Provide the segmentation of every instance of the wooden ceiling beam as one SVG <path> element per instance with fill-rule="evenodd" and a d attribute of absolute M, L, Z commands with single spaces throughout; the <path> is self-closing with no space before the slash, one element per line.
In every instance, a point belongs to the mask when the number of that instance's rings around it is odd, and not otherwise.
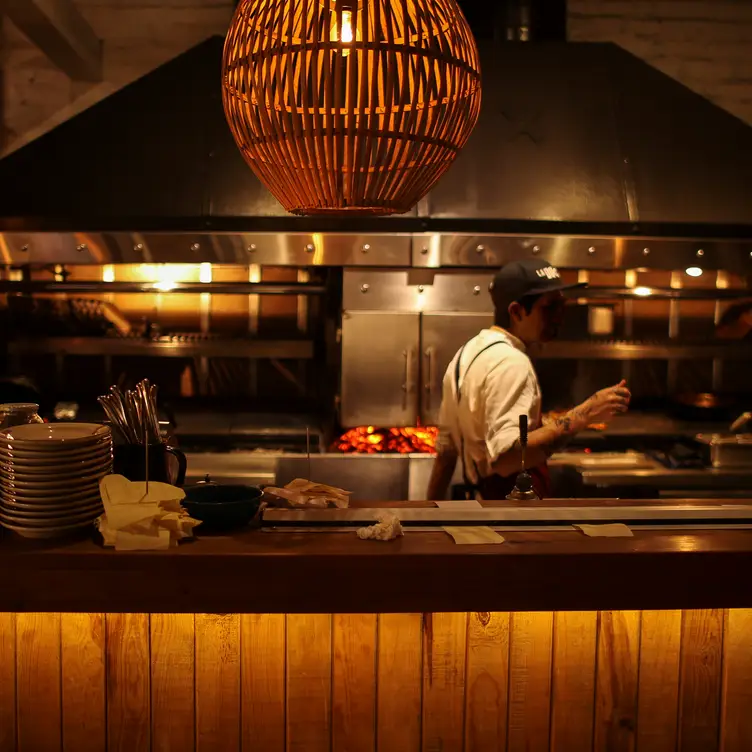
<path fill-rule="evenodd" d="M 52 62 L 74 80 L 97 81 L 102 80 L 102 44 L 92 28 L 76 7 L 73 0 L 0 0 L 0 9 L 17 28 L 40 48 Z"/>

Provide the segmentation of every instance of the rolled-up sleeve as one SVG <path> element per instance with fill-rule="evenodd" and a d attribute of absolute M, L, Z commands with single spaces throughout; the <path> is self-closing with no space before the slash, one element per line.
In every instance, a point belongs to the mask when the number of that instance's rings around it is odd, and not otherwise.
<path fill-rule="evenodd" d="M 528 364 L 522 359 L 510 358 L 500 364 L 487 374 L 484 384 L 485 440 L 491 463 L 509 450 L 519 436 L 519 416 L 525 413 L 530 421 L 536 393 L 534 376 Z"/>

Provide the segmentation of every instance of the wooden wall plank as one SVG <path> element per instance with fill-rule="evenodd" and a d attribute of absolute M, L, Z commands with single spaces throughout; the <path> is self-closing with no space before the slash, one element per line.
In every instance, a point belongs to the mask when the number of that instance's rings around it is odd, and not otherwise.
<path fill-rule="evenodd" d="M 711 752 L 719 747 L 720 695 L 722 683 L 722 660 L 724 612 L 720 609 L 706 610 L 684 610 L 681 649 L 681 679 L 679 700 L 680 712 L 678 749 L 682 752 Z"/>
<path fill-rule="evenodd" d="M 422 616 L 418 614 L 380 614 L 378 618 L 377 717 L 378 737 L 377 742 L 378 752 L 419 752 L 421 736 L 422 676 Z"/>
<path fill-rule="evenodd" d="M 150 682 L 149 659 L 149 614 L 121 614 L 109 613 L 105 615 L 106 633 L 107 701 L 107 740 L 109 752 L 150 752 Z"/>
<path fill-rule="evenodd" d="M 506 749 L 509 669 L 509 614 L 505 612 L 473 612 L 468 614 L 465 725 L 465 752 L 495 752 Z"/>
<path fill-rule="evenodd" d="M 106 748 L 106 683 L 105 660 L 105 618 L 103 614 L 89 613 L 61 613 L 62 724 L 62 748 L 64 752 L 100 752 Z"/>
<path fill-rule="evenodd" d="M 547 751 L 549 747 L 553 621 L 553 612 L 515 612 L 510 615 L 509 706 L 507 750 L 511 752 L 530 752 Z"/>
<path fill-rule="evenodd" d="M 375 747 L 376 663 L 376 614 L 333 614 L 333 625 L 332 752 L 373 752 Z"/>
<path fill-rule="evenodd" d="M 230 752 L 240 749 L 240 617 L 236 614 L 219 615 L 211 614 L 195 614 L 196 747 L 198 752 L 219 750 Z"/>
<path fill-rule="evenodd" d="M 0 612 L 0 752 L 16 752 L 16 614 Z"/>
<path fill-rule="evenodd" d="M 594 719 L 596 644 L 597 640 L 597 612 L 560 612 L 555 614 L 553 652 L 551 733 L 551 752 L 568 752 L 572 750 L 588 750 L 592 744 Z"/>
<path fill-rule="evenodd" d="M 16 622 L 17 636 L 16 686 L 17 698 L 17 752 L 59 752 L 61 745 L 61 701 L 60 690 L 61 682 L 60 649 L 60 615 L 55 613 L 18 613 Z"/>
<path fill-rule="evenodd" d="M 455 750 L 462 752 L 464 741 L 464 709 L 467 619 L 466 613 L 435 613 L 423 615 L 423 680 L 422 749 L 426 752 L 451 752 Z"/>
<path fill-rule="evenodd" d="M 637 717 L 637 695 L 640 619 L 640 611 L 604 611 L 599 614 L 596 685 L 596 709 L 594 743 L 594 752 L 631 752 L 635 749 Z"/>
<path fill-rule="evenodd" d="M 721 749 L 725 752 L 749 752 L 752 748 L 752 609 L 730 609 L 727 614 L 724 637 L 722 729 L 721 736 Z"/>
<path fill-rule="evenodd" d="M 287 752 L 330 752 L 331 733 L 332 616 L 328 614 L 317 615 L 309 614 L 287 614 Z"/>
<path fill-rule="evenodd" d="M 286 627 L 284 614 L 248 614 L 241 616 L 241 646 L 242 750 L 262 750 L 266 752 L 285 752 L 285 707 Z"/>
<path fill-rule="evenodd" d="M 682 611 L 678 610 L 662 611 L 645 611 L 642 614 L 639 667 L 637 745 L 640 752 L 675 752 L 677 736 Z"/>
<path fill-rule="evenodd" d="M 169 752 L 173 750 L 191 750 L 195 744 L 195 723 L 194 614 L 155 614 L 150 617 L 151 722 L 151 738 L 152 752 Z"/>

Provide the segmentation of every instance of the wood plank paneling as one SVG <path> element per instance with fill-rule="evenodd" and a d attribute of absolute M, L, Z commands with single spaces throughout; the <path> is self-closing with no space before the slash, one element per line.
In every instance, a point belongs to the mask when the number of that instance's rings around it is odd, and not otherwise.
<path fill-rule="evenodd" d="M 16 662 L 17 752 L 59 752 L 61 745 L 61 691 L 60 634 L 60 615 L 49 613 L 18 613 L 16 623 L 17 651 Z"/>
<path fill-rule="evenodd" d="M 61 615 L 62 724 L 62 748 L 64 752 L 100 752 L 106 748 L 106 686 L 105 663 L 105 618 L 103 614 L 69 613 Z"/>
<path fill-rule="evenodd" d="M 682 612 L 674 610 L 661 611 L 646 611 L 642 613 L 639 667 L 638 702 L 638 724 L 637 745 L 639 752 L 675 752 L 677 740 L 678 703 L 680 671 L 680 657 Z"/>
<path fill-rule="evenodd" d="M 495 752 L 506 748 L 509 669 L 509 613 L 472 612 L 468 614 L 465 725 L 465 752 Z"/>
<path fill-rule="evenodd" d="M 332 663 L 332 615 L 298 615 L 288 614 L 287 622 L 287 752 L 329 752 L 331 743 L 331 685 Z"/>
<path fill-rule="evenodd" d="M 594 699 L 597 629 L 597 612 L 561 612 L 555 614 L 554 626 L 551 731 L 551 741 L 550 748 L 552 752 L 568 752 L 572 750 L 587 750 L 592 745 L 594 717 Z"/>
<path fill-rule="evenodd" d="M 151 651 L 150 656 L 151 678 L 151 738 L 152 752 L 168 752 L 172 750 L 193 749 L 195 742 L 195 686 L 194 655 L 195 647 L 194 616 L 190 614 L 152 614 L 150 620 Z"/>
<path fill-rule="evenodd" d="M 149 653 L 149 614 L 118 614 L 110 613 L 105 616 L 106 632 L 107 702 L 107 740 L 109 752 L 150 752 L 150 676 Z"/>
<path fill-rule="evenodd" d="M 631 752 L 635 749 L 637 717 L 637 698 L 640 616 L 640 611 L 604 611 L 599 614 L 596 685 L 596 709 L 594 743 L 594 752 Z"/>
<path fill-rule="evenodd" d="M 749 752 L 752 748 L 752 609 L 730 609 L 727 615 L 724 639 L 724 651 L 723 694 L 721 748 L 724 752 Z"/>
<path fill-rule="evenodd" d="M 16 752 L 16 614 L 0 612 L 0 752 Z"/>
<path fill-rule="evenodd" d="M 266 752 L 285 752 L 285 714 L 286 620 L 283 614 L 249 614 L 241 616 L 241 685 L 242 707 L 242 750 L 262 750 Z"/>
<path fill-rule="evenodd" d="M 465 613 L 435 613 L 424 615 L 423 628 L 423 714 L 422 748 L 424 752 L 462 752 L 464 741 L 464 707 L 466 639 L 467 617 Z"/>
<path fill-rule="evenodd" d="M 508 752 L 547 752 L 549 745 L 552 653 L 553 612 L 514 612 L 510 616 L 509 701 L 508 734 L 507 746 Z"/>
<path fill-rule="evenodd" d="M 373 752 L 375 748 L 376 666 L 376 616 L 372 614 L 334 614 L 333 620 L 332 752 Z"/>
<path fill-rule="evenodd" d="M 231 752 L 240 748 L 240 617 L 236 614 L 223 615 L 195 614 L 195 672 L 196 694 L 196 749 L 200 752 L 210 752 L 217 750 Z"/>
<path fill-rule="evenodd" d="M 724 610 L 684 610 L 681 649 L 681 680 L 679 701 L 680 707 L 679 740 L 678 749 L 682 752 L 711 752 L 719 747 L 720 694 L 722 683 L 722 665 Z"/>
<path fill-rule="evenodd" d="M 422 616 L 418 614 L 380 614 L 378 618 L 377 733 L 378 752 L 419 752 L 421 737 L 422 677 Z"/>

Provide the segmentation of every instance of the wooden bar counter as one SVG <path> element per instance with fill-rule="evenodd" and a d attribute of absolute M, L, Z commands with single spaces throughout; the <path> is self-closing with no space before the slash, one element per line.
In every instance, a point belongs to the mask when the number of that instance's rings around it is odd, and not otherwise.
<path fill-rule="evenodd" d="M 752 743 L 752 531 L 637 531 L 634 538 L 588 538 L 577 532 L 505 533 L 506 544 L 457 547 L 446 534 L 410 532 L 393 543 L 361 541 L 352 533 L 277 533 L 254 531 L 204 538 L 167 553 L 115 553 L 89 541 L 39 546 L 4 537 L 0 542 L 0 752 L 188 750 L 304 752 L 492 751 L 750 751 Z"/>

